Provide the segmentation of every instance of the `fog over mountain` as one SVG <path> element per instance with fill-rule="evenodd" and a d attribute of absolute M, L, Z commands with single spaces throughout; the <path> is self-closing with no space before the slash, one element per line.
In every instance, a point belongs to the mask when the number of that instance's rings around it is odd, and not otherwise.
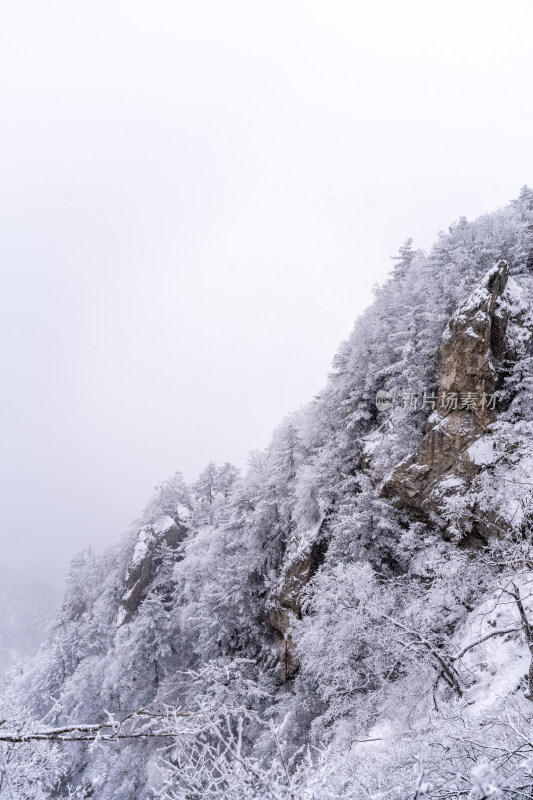
<path fill-rule="evenodd" d="M 493 2 L 278 2 L 255 4 L 231 0 L 188 3 L 88 2 L 21 0 L 3 5 L 0 32 L 1 175 L 0 314 L 2 381 L 1 535 L 7 564 L 61 585 L 70 559 L 82 546 L 104 547 L 141 512 L 144 497 L 179 464 L 191 481 L 211 458 L 244 466 L 250 449 L 265 446 L 277 421 L 321 390 L 337 345 L 372 298 L 371 285 L 385 280 L 391 260 L 406 237 L 427 250 L 439 228 L 464 214 L 470 219 L 505 204 L 526 183 L 533 186 L 530 145 L 533 134 L 528 53 L 533 7 L 525 0 L 510 3 L 505 12 Z"/>
<path fill-rule="evenodd" d="M 58 590 L 48 585 L 34 581 L 25 576 L 2 567 L 0 571 L 0 684 L 3 684 L 9 672 L 36 654 L 39 647 L 44 640 L 59 608 L 61 596 Z"/>
<path fill-rule="evenodd" d="M 0 800 L 524 800 L 533 796 L 533 184 L 530 40 L 533 6 L 528 0 L 421 2 L 199 0 L 195 2 L 20 0 L 0 10 L 0 377 Z"/>
<path fill-rule="evenodd" d="M 533 455 L 533 190 L 524 186 L 518 197 L 502 209 L 470 222 L 464 217 L 440 234 L 428 255 L 404 242 L 390 275 L 335 355 L 327 386 L 305 406 L 283 418 L 265 449 L 253 452 L 246 470 L 211 460 L 192 484 L 177 471 L 157 487 L 130 531 L 102 554 L 88 549 L 73 559 L 61 608 L 41 650 L 11 680 L 2 697 L 0 737 L 8 756 L 3 775 L 18 797 L 191 800 L 383 798 L 510 798 L 533 791 L 533 750 L 528 732 L 533 721 Z"/>

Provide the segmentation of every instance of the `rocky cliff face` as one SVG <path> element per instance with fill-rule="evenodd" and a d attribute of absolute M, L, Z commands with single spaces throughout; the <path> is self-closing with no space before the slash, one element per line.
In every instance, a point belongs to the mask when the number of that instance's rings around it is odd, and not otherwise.
<path fill-rule="evenodd" d="M 463 493 L 487 463 L 479 457 L 481 443 L 486 450 L 490 445 L 483 436 L 492 430 L 500 412 L 499 393 L 509 367 L 530 342 L 533 332 L 525 319 L 518 286 L 509 276 L 506 262 L 501 262 L 493 267 L 452 317 L 442 337 L 438 357 L 438 391 L 434 392 L 435 406 L 426 424 L 425 435 L 416 452 L 401 462 L 384 483 L 381 495 L 392 500 L 412 518 L 436 520 L 445 508 L 447 497 Z M 464 517 L 460 526 L 467 531 L 472 529 L 471 521 Z"/>
<path fill-rule="evenodd" d="M 470 500 L 469 491 L 482 495 L 479 480 L 495 463 L 509 458 L 507 439 L 495 430 L 502 406 L 498 394 L 511 364 L 529 347 L 533 337 L 533 323 L 527 316 L 520 298 L 520 289 L 509 275 L 507 263 L 503 261 L 490 270 L 450 319 L 441 340 L 438 356 L 438 385 L 432 394 L 434 409 L 427 421 L 423 438 L 416 451 L 401 462 L 384 481 L 380 494 L 415 520 L 430 521 L 466 534 L 474 533 L 484 539 L 506 522 L 494 509 L 484 509 L 484 525 L 472 522 L 478 510 Z M 283 681 L 293 679 L 299 668 L 291 631 L 302 617 L 302 599 L 307 585 L 325 558 L 330 535 L 326 521 L 322 521 L 304 535 L 296 530 L 286 543 L 280 574 L 264 599 L 263 616 L 270 629 L 277 676 Z M 188 535 L 191 521 L 189 509 L 182 505 L 178 511 L 142 526 L 128 564 L 118 621 L 119 625 L 131 622 L 137 610 L 154 586 L 163 560 L 162 548 L 175 552 Z M 371 471 L 372 454 L 360 466 L 364 473 Z M 454 504 L 454 526 L 449 525 L 448 502 Z"/>
<path fill-rule="evenodd" d="M 161 565 L 163 558 L 161 551 L 161 545 L 165 545 L 174 551 L 184 539 L 188 531 L 188 524 L 190 513 L 186 507 L 182 506 L 175 517 L 165 516 L 153 523 L 142 527 L 137 534 L 137 539 L 133 553 L 128 564 L 121 607 L 119 614 L 118 625 L 130 622 L 139 605 L 146 594 Z"/>
<path fill-rule="evenodd" d="M 399 464 L 385 480 L 381 492 L 382 497 L 406 513 L 411 520 L 432 523 L 471 542 L 488 539 L 491 534 L 506 527 L 506 519 L 497 506 L 509 505 L 515 515 L 516 504 L 502 499 L 501 493 L 491 492 L 490 485 L 494 469 L 511 470 L 508 475 L 499 475 L 499 487 L 516 482 L 516 471 L 526 454 L 513 448 L 499 418 L 510 400 L 503 401 L 502 387 L 512 366 L 529 348 L 533 339 L 533 322 L 528 304 L 522 301 L 520 286 L 510 277 L 507 262 L 501 261 L 488 272 L 450 319 L 441 340 L 438 354 L 437 387 L 428 397 L 433 409 L 427 421 L 423 437 L 417 449 Z M 329 541 L 324 521 L 303 546 L 297 535 L 288 541 L 281 573 L 275 589 L 269 593 L 266 603 L 266 618 L 273 632 L 278 677 L 283 680 L 291 679 L 299 669 L 290 631 L 302 616 L 302 597 L 308 583 L 322 562 Z M 371 454 L 360 464 L 363 472 L 372 472 Z M 482 499 L 493 493 L 492 503 Z"/>
<path fill-rule="evenodd" d="M 274 645 L 278 662 L 277 675 L 282 680 L 292 679 L 298 671 L 298 661 L 295 654 L 291 632 L 291 627 L 302 615 L 302 595 L 306 586 L 322 562 L 327 548 L 327 541 L 324 522 L 317 526 L 316 536 L 303 551 L 298 551 L 292 556 L 287 557 L 277 590 L 268 596 L 266 617 L 274 633 Z M 292 541 L 289 545 L 289 552 L 292 544 L 295 550 L 298 544 Z"/>
<path fill-rule="evenodd" d="M 434 392 L 434 410 L 427 422 L 424 436 L 417 450 L 401 463 L 385 481 L 382 493 L 415 520 L 426 520 L 441 514 L 445 497 L 469 486 L 483 466 L 469 448 L 486 433 L 498 416 L 497 396 L 508 362 L 517 354 L 507 331 L 514 309 L 511 292 L 506 291 L 510 281 L 507 264 L 502 262 L 492 268 L 450 320 L 441 341 L 438 358 L 438 387 Z M 274 632 L 274 642 L 278 660 L 278 676 L 284 680 L 294 677 L 298 669 L 290 629 L 301 616 L 301 600 L 304 589 L 319 565 L 327 546 L 322 529 L 305 549 L 298 546 L 297 541 L 288 543 L 282 574 L 276 590 L 269 595 L 267 602 L 267 619 Z M 471 527 L 465 518 L 462 522 L 464 530 Z M 517 286 L 512 280 L 510 287 L 516 295 Z"/>

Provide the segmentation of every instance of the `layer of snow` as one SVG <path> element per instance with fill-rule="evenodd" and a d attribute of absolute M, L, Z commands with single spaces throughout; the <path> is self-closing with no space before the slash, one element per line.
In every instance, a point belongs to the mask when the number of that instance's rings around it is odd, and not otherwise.
<path fill-rule="evenodd" d="M 452 474 L 440 481 L 438 485 L 438 490 L 448 490 L 452 488 L 461 488 L 466 486 L 464 479 Z"/>
<path fill-rule="evenodd" d="M 501 701 L 510 695 L 515 695 L 518 702 L 525 703 L 523 692 L 524 685 L 523 680 L 528 671 L 531 657 L 521 631 L 520 617 L 515 603 L 504 593 L 497 591 L 494 596 L 483 603 L 471 613 L 456 639 L 458 651 L 486 635 L 498 630 L 517 628 L 515 632 L 494 636 L 470 650 L 462 660 L 463 668 L 471 679 L 471 684 L 465 693 L 465 699 L 470 707 L 469 712 L 475 715 L 491 709 L 497 710 Z M 514 582 L 519 588 L 527 614 L 531 617 L 533 606 L 533 584 L 531 574 L 516 577 Z"/>
<path fill-rule="evenodd" d="M 135 569 L 144 559 L 148 552 L 150 543 L 153 541 L 153 535 L 147 527 L 143 527 L 139 532 L 136 544 L 128 566 L 128 571 Z"/>
<path fill-rule="evenodd" d="M 495 460 L 496 456 L 494 448 L 494 441 L 490 438 L 482 437 L 473 443 L 467 450 L 468 456 L 471 462 L 479 466 L 492 464 Z"/>
<path fill-rule="evenodd" d="M 363 450 L 366 455 L 371 455 L 376 447 L 384 438 L 382 432 L 378 429 L 372 431 L 361 439 L 364 443 Z"/>
<path fill-rule="evenodd" d="M 522 524 L 527 505 L 526 501 L 533 486 L 533 422 L 523 421 L 514 425 L 503 421 L 499 421 L 491 426 L 491 432 L 476 440 L 465 452 L 471 462 L 480 467 L 480 471 L 463 493 L 456 492 L 443 498 L 443 514 L 450 522 L 471 513 L 473 519 L 492 519 L 496 531 L 504 521 L 517 529 Z M 443 488 L 453 488 L 454 484 L 447 479 L 439 484 L 437 490 L 441 495 Z"/>
<path fill-rule="evenodd" d="M 165 533 L 174 527 L 176 523 L 173 518 L 167 515 L 161 518 L 153 525 L 153 529 L 156 534 L 161 535 Z"/>
<path fill-rule="evenodd" d="M 479 339 L 479 334 L 475 332 L 475 330 L 470 326 L 471 327 L 466 329 L 466 335 L 472 337 L 472 339 Z"/>
<path fill-rule="evenodd" d="M 514 313 L 524 310 L 526 306 L 524 299 L 524 294 L 523 290 L 512 277 L 509 276 L 503 298 L 511 308 Z"/>
<path fill-rule="evenodd" d="M 180 504 L 177 508 L 177 512 L 178 516 L 181 521 L 188 521 L 191 517 L 191 511 L 184 505 Z"/>

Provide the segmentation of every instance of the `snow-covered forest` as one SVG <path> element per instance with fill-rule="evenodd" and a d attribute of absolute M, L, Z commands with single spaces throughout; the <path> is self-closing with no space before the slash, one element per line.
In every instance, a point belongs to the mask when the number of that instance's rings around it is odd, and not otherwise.
<path fill-rule="evenodd" d="M 338 350 L 325 388 L 309 404 L 280 422 L 266 451 L 253 451 L 243 475 L 233 465 L 209 463 L 191 486 L 177 473 L 156 488 L 138 522 L 107 552 L 82 551 L 72 562 L 62 606 L 38 655 L 13 675 L 2 700 L 0 797 L 32 799 L 171 800 L 327 800 L 531 798 L 533 789 L 533 544 L 531 536 L 533 471 L 533 190 L 526 187 L 510 205 L 473 221 L 462 218 L 439 235 L 429 254 L 415 248 L 410 239 L 400 248 L 389 277 Z"/>

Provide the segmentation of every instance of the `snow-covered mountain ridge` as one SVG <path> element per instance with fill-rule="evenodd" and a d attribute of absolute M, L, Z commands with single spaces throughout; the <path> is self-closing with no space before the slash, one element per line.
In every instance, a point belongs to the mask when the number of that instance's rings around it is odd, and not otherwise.
<path fill-rule="evenodd" d="M 11 780 L 20 797 L 67 797 L 124 800 L 155 798 L 388 798 L 529 796 L 533 786 L 533 749 L 528 732 L 532 722 L 533 582 L 531 536 L 533 469 L 533 192 L 525 187 L 516 202 L 472 222 L 462 219 L 441 235 L 429 255 L 404 244 L 392 273 L 337 354 L 327 386 L 307 407 L 283 420 L 266 451 L 252 453 L 245 476 L 230 465 L 208 465 L 195 484 L 188 487 L 178 473 L 158 488 L 140 520 L 116 547 L 103 554 L 84 553 L 74 560 L 63 605 L 47 644 L 9 688 L 3 717 L 14 720 L 25 714 L 25 731 L 47 733 L 56 745 L 27 742 L 10 752 Z M 97 728 L 100 747 L 90 747 Z M 377 408 L 377 393 L 387 401 Z"/>

